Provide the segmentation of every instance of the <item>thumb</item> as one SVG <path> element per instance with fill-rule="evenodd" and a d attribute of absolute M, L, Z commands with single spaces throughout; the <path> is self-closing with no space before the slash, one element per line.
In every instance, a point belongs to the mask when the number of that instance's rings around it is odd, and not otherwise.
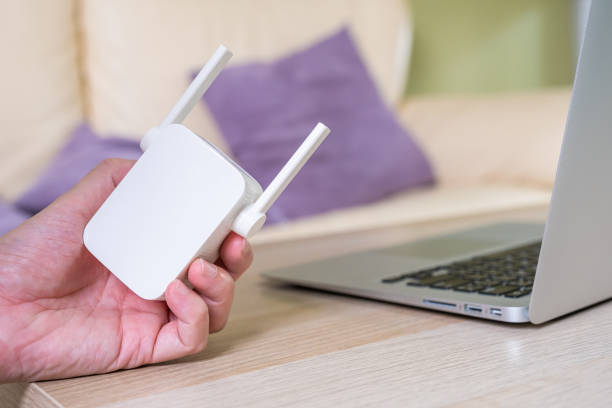
<path fill-rule="evenodd" d="M 120 159 L 107 159 L 102 162 L 85 176 L 70 190 L 61 196 L 48 207 L 49 210 L 62 211 L 68 211 L 84 225 L 85 225 L 124 177 L 131 168 L 135 162 L 134 160 Z"/>

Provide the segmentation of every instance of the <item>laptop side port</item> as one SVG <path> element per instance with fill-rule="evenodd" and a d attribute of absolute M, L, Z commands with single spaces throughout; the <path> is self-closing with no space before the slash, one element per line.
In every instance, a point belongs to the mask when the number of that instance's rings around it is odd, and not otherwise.
<path fill-rule="evenodd" d="M 457 309 L 457 305 L 453 303 L 446 302 L 429 299 L 424 299 L 422 300 L 425 305 L 430 306 L 437 308 L 456 309 Z"/>
<path fill-rule="evenodd" d="M 483 312 L 483 308 L 480 306 L 468 304 L 466 304 L 464 305 L 464 309 L 466 312 L 473 313 L 477 313 L 479 314 Z"/>
<path fill-rule="evenodd" d="M 490 308 L 489 310 L 489 314 L 490 314 L 497 317 L 502 317 L 502 310 L 499 308 Z"/>

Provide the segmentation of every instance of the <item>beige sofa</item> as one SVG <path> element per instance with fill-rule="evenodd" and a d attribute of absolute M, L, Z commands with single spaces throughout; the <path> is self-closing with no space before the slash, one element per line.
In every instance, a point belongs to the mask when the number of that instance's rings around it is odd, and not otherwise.
<path fill-rule="evenodd" d="M 4 53 L 0 83 L 0 106 L 2 113 L 0 148 L 0 197 L 13 200 L 37 177 L 66 139 L 70 130 L 78 123 L 87 119 L 98 132 L 122 134 L 136 138 L 161 120 L 188 83 L 188 73 L 202 64 L 220 42 L 234 50 L 234 64 L 251 59 L 270 59 L 306 45 L 345 24 L 349 26 L 385 100 L 396 110 L 399 120 L 409 128 L 432 160 L 438 180 L 436 187 L 401 194 L 373 204 L 337 211 L 267 228 L 254 239 L 255 244 L 274 246 L 283 242 L 352 234 L 357 231 L 416 225 L 426 220 L 445 219 L 547 205 L 569 100 L 569 90 L 552 90 L 531 94 L 402 98 L 410 56 L 411 22 L 408 4 L 402 0 L 333 0 L 286 1 L 282 0 L 182 0 L 178 1 L 152 0 L 56 0 L 47 3 L 34 0 L 2 0 L 0 23 L 4 31 L 0 39 Z M 223 149 L 227 147 L 205 108 L 199 104 L 185 124 Z"/>

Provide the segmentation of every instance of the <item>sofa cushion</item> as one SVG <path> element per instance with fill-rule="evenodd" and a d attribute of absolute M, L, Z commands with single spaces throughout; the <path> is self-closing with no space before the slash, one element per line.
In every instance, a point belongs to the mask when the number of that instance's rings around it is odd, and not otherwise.
<path fill-rule="evenodd" d="M 342 30 L 306 49 L 271 63 L 253 63 L 229 68 L 222 72 L 204 97 L 232 153 L 241 165 L 264 186 L 268 185 L 319 120 L 331 128 L 331 134 L 268 213 L 269 221 L 282 221 L 334 209 L 375 201 L 391 194 L 413 187 L 431 183 L 433 179 L 427 160 L 408 134 L 396 121 L 391 110 L 384 104 L 362 61 L 347 29 Z"/>
<path fill-rule="evenodd" d="M 4 34 L 0 38 L 0 47 L 3 53 L 0 81 L 0 110 L 2 114 L 2 135 L 0 139 L 0 196 L 11 199 L 15 197 L 27 187 L 50 160 L 68 136 L 71 128 L 81 120 L 81 111 L 74 3 L 70 0 L 60 0 L 49 2 L 42 2 L 35 0 L 9 0 L 3 2 L 0 23 Z"/>
<path fill-rule="evenodd" d="M 137 141 L 108 135 L 103 138 L 92 132 L 88 125 L 82 124 L 75 128 L 70 139 L 34 184 L 15 202 L 19 208 L 34 214 L 41 210 L 72 187 L 84 176 L 104 159 L 114 158 L 136 159 L 142 154 Z"/>
<path fill-rule="evenodd" d="M 366 0 L 313 0 L 305 2 L 278 0 L 239 0 L 233 1 L 217 0 L 176 2 L 137 0 L 128 1 L 118 0 L 103 1 L 85 0 L 82 4 L 84 60 L 88 118 L 95 130 L 101 133 L 118 133 L 139 137 L 162 120 L 187 86 L 191 70 L 203 64 L 219 44 L 223 43 L 235 53 L 229 65 L 255 59 L 273 59 L 297 47 L 308 44 L 347 23 L 351 26 L 377 83 L 389 102 L 396 102 L 403 93 L 410 41 L 410 29 L 404 0 L 388 0 L 381 2 Z M 225 145 L 201 104 L 184 122 L 189 128 L 223 149 Z"/>
<path fill-rule="evenodd" d="M 442 95 L 415 97 L 408 100 L 399 111 L 400 119 L 414 130 L 415 137 L 426 152 L 433 165 L 438 183 L 454 185 L 510 184 L 551 189 L 554 182 L 554 177 L 562 140 L 571 92 L 567 88 L 543 90 L 535 92 L 503 93 L 473 96 L 457 95 Z"/>

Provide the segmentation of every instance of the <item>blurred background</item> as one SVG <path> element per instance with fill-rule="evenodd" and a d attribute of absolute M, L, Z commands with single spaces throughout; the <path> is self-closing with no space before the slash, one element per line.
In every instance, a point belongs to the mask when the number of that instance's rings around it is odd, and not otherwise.
<path fill-rule="evenodd" d="M 588 8 L 588 0 L 464 0 L 460 1 L 444 0 L 411 0 L 414 25 L 414 38 L 411 63 L 407 90 L 408 94 L 477 92 L 489 92 L 513 90 L 524 90 L 555 86 L 569 86 L 572 81 L 578 50 Z"/>
<path fill-rule="evenodd" d="M 310 231 L 340 226 L 406 222 L 406 213 L 430 217 L 546 202 L 553 183 L 580 41 L 589 5 L 587 0 L 250 0 L 54 0 L 0 0 L 0 44 L 4 57 L 0 72 L 0 208 L 12 217 L 5 230 L 43 208 L 106 156 L 139 157 L 138 140 L 146 131 L 160 122 L 219 43 L 227 45 L 236 54 L 229 64 L 230 76 L 222 75 L 215 83 L 216 109 L 209 100 L 198 105 L 184 122 L 190 129 L 229 154 L 254 175 L 274 174 L 316 118 L 326 119 L 333 131 L 330 141 L 285 194 L 295 203 L 311 202 L 314 207 L 283 211 L 280 221 L 329 212 L 338 222 L 312 220 Z M 348 217 L 352 210 L 366 214 Z M 345 182 L 358 177 L 359 185 Z M 258 96 L 269 97 L 267 106 Z M 224 99 L 232 89 L 233 100 Z"/>

